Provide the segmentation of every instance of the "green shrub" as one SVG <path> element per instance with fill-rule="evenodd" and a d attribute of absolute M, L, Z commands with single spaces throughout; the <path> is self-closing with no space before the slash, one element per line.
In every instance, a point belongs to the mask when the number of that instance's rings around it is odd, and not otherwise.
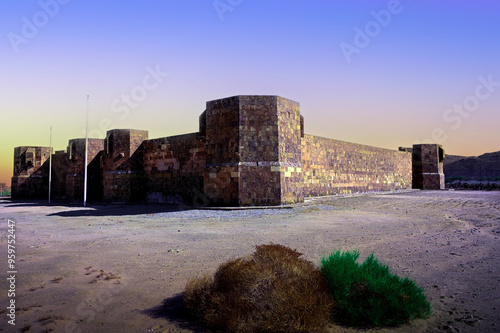
<path fill-rule="evenodd" d="M 207 276 L 189 281 L 184 292 L 183 299 L 186 307 L 203 320 L 206 326 L 223 329 L 229 332 L 322 332 L 332 313 L 333 302 L 328 293 L 328 289 L 323 274 L 313 263 L 300 258 L 301 253 L 281 245 L 259 245 L 252 256 L 228 261 L 220 266 L 213 277 Z"/>
<path fill-rule="evenodd" d="M 391 273 L 388 267 L 378 262 L 372 253 L 361 266 L 356 262 L 359 256 L 359 251 L 347 252 L 338 251 L 322 259 L 321 268 L 330 289 L 330 294 L 337 304 L 337 311 L 334 316 L 335 320 L 341 324 L 357 326 L 397 326 L 412 319 L 429 317 L 431 308 L 422 290 L 411 280 L 407 278 L 401 278 Z"/>

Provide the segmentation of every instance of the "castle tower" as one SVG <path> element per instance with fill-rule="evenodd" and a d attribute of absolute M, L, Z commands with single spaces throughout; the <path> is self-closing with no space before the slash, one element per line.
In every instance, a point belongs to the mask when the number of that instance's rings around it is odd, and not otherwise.
<path fill-rule="evenodd" d="M 50 147 L 28 146 L 22 146 L 14 148 L 14 172 L 11 181 L 11 194 L 13 199 L 22 198 L 44 198 L 48 196 L 48 182 L 49 168 L 48 163 L 50 151 Z"/>
<path fill-rule="evenodd" d="M 412 151 L 412 187 L 415 189 L 445 189 L 445 178 L 443 170 L 443 163 L 445 156 L 445 152 L 441 145 L 435 144 L 414 144 Z"/>
<path fill-rule="evenodd" d="M 145 196 L 144 182 L 144 166 L 142 145 L 143 141 L 148 139 L 148 131 L 131 129 L 116 129 L 107 131 L 106 139 L 104 141 L 104 153 L 101 161 L 103 174 L 103 197 L 105 201 L 120 202 L 132 202 L 143 201 Z"/>
<path fill-rule="evenodd" d="M 69 140 L 65 156 L 66 160 L 66 169 L 65 182 L 60 182 L 65 185 L 66 198 L 71 201 L 82 201 L 84 194 L 85 149 L 85 138 L 78 138 Z M 87 186 L 88 184 L 87 195 L 87 200 L 102 200 L 102 177 L 100 167 L 100 153 L 104 148 L 104 139 L 88 138 L 87 167 L 88 175 Z M 53 162 L 53 170 L 60 167 L 60 163 L 59 158 L 54 158 Z M 56 179 L 62 173 L 60 169 L 58 173 L 53 173 Z"/>
<path fill-rule="evenodd" d="M 221 205 L 273 205 L 303 201 L 301 151 L 301 117 L 298 103 L 278 96 L 235 96 L 207 102 L 206 112 L 201 118 L 201 132 L 206 131 L 206 146 L 207 158 L 204 177 L 204 193 L 210 203 Z"/>

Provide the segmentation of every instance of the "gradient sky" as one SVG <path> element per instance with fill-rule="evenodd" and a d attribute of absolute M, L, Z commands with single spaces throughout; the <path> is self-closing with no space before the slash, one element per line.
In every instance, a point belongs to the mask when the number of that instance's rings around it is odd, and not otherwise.
<path fill-rule="evenodd" d="M 204 111 L 206 101 L 236 95 L 278 95 L 300 102 L 306 133 L 391 149 L 423 142 L 441 142 L 448 154 L 475 155 L 500 150 L 500 2 L 488 0 L 470 1 L 396 1 L 202 0 L 97 1 L 93 0 L 1 0 L 0 5 L 0 182 L 11 183 L 14 146 L 49 146 L 49 129 L 52 125 L 54 150 L 65 150 L 69 139 L 84 137 L 86 97 L 89 93 L 89 130 L 92 137 L 104 138 L 106 130 L 112 128 L 132 128 L 149 130 L 149 138 L 155 138 L 197 131 L 199 115 Z M 150 75 L 151 70 L 161 74 L 156 81 Z"/>

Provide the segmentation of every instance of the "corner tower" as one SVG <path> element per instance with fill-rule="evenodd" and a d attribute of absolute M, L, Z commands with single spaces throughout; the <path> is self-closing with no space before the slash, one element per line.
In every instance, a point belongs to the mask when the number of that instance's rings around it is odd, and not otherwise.
<path fill-rule="evenodd" d="M 139 202 L 145 200 L 144 175 L 143 142 L 148 139 L 148 131 L 132 129 L 115 129 L 107 131 L 106 139 L 104 141 L 104 153 L 101 162 L 101 166 L 103 173 L 103 197 L 105 201 L 114 202 Z"/>
<path fill-rule="evenodd" d="M 207 102 L 205 117 L 206 141 L 207 160 L 204 176 L 204 190 L 205 196 L 211 204 L 244 206 L 257 205 L 273 205 L 303 201 L 302 183 L 301 144 L 302 123 L 299 103 L 277 96 L 235 96 Z"/>
<path fill-rule="evenodd" d="M 11 194 L 13 199 L 24 198 L 44 198 L 48 196 L 48 180 L 49 170 L 48 161 L 50 153 L 50 147 L 28 146 L 21 146 L 14 149 L 14 172 L 11 181 Z"/>
<path fill-rule="evenodd" d="M 441 145 L 435 144 L 418 144 L 413 145 L 412 154 L 412 187 L 415 189 L 445 189 L 445 178 L 443 168 L 443 163 L 445 156 L 445 152 Z"/>

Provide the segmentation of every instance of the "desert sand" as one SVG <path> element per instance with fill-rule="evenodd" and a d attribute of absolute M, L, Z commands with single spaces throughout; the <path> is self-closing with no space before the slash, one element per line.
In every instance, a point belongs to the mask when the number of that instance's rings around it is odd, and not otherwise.
<path fill-rule="evenodd" d="M 248 255 L 254 251 L 254 246 L 271 242 L 288 246 L 303 253 L 305 258 L 317 264 L 323 256 L 335 250 L 360 250 L 363 261 L 372 252 L 396 274 L 409 277 L 424 289 L 433 309 L 432 317 L 395 328 L 374 329 L 331 326 L 327 332 L 498 332 L 500 328 L 500 192 L 464 191 L 408 191 L 310 198 L 305 203 L 279 209 L 219 210 L 187 209 L 183 206 L 169 205 L 91 205 L 87 207 L 54 204 L 49 206 L 45 201 L 0 201 L 0 218 L 2 270 L 0 306 L 0 332 L 209 332 L 183 312 L 181 294 L 188 279 L 215 271 L 220 264 L 230 259 Z M 7 247 L 9 219 L 15 221 L 16 249 L 16 326 L 8 325 L 8 315 Z"/>

